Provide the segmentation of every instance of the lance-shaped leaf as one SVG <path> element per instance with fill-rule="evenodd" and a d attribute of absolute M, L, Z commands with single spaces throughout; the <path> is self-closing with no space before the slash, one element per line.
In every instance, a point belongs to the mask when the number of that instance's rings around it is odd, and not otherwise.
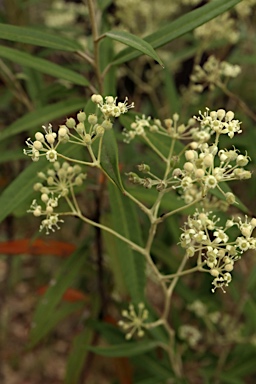
<path fill-rule="evenodd" d="M 107 130 L 104 134 L 102 147 L 101 158 L 101 165 L 102 169 L 109 179 L 123 192 L 124 190 L 119 170 L 118 151 L 117 145 L 114 133 L 112 129 L 111 130 Z"/>
<path fill-rule="evenodd" d="M 89 350 L 94 352 L 103 356 L 114 357 L 126 357 L 137 356 L 145 353 L 146 352 L 153 350 L 159 346 L 159 342 L 155 341 L 151 341 L 145 340 L 147 341 L 143 341 L 137 342 L 139 341 L 131 342 L 126 342 L 122 344 L 118 344 L 113 346 L 107 347 L 90 347 L 88 348 Z"/>
<path fill-rule="evenodd" d="M 144 256 L 132 250 L 128 244 L 114 237 L 113 240 L 117 249 L 120 267 L 125 284 L 133 302 L 144 301 L 145 275 L 145 261 Z M 137 212 L 133 203 L 116 188 L 113 184 L 109 183 L 109 196 L 111 209 L 112 227 L 123 236 L 139 245 L 142 245 L 141 231 Z"/>
<path fill-rule="evenodd" d="M 64 68 L 61 66 L 51 62 L 45 59 L 39 58 L 19 50 L 3 46 L 0 46 L 0 57 L 10 60 L 17 64 L 23 65 L 38 70 L 38 71 L 52 76 L 58 78 L 64 79 L 72 83 L 77 84 L 83 86 L 88 86 L 89 84 L 86 78 L 79 74 L 69 69 Z"/>
<path fill-rule="evenodd" d="M 114 40 L 118 41 L 151 57 L 156 61 L 163 67 L 165 67 L 164 66 L 160 58 L 155 51 L 152 46 L 148 42 L 137 36 L 127 32 L 122 31 L 118 31 L 112 30 L 113 31 L 106 32 L 105 35 L 110 38 Z"/>
<path fill-rule="evenodd" d="M 83 108 L 85 102 L 83 98 L 70 99 L 49 105 L 39 108 L 34 111 L 30 112 L 18 119 L 8 127 L 5 128 L 0 134 L 0 141 L 22 132 L 24 131 L 28 131 L 33 128 L 42 126 L 43 124 L 47 125 L 51 121 L 62 116 L 67 116 L 68 114 Z"/>
<path fill-rule="evenodd" d="M 158 31 L 144 38 L 144 40 L 150 44 L 154 49 L 158 48 L 187 33 L 191 31 L 221 14 L 233 7 L 237 4 L 241 2 L 241 0 L 215 0 L 188 13 L 169 23 L 163 27 L 158 29 Z M 113 59 L 112 64 L 115 65 L 123 63 L 133 59 L 141 55 L 139 52 L 134 52 L 134 49 L 126 48 L 117 54 Z"/>
<path fill-rule="evenodd" d="M 74 281 L 81 273 L 86 261 L 86 255 L 85 251 L 87 248 L 87 243 L 72 254 L 72 256 L 65 260 L 57 274 L 53 279 L 52 282 L 44 296 L 38 304 L 33 317 L 33 325 L 30 336 L 30 346 L 32 346 L 39 342 L 44 337 L 45 337 L 50 330 L 55 327 L 57 319 L 59 322 L 58 313 L 56 311 L 56 307 L 61 300 L 64 293 L 74 282 Z M 84 304 L 76 303 L 64 306 L 72 311 L 72 307 L 76 310 L 81 308 Z M 62 318 L 60 314 L 60 319 L 64 318 L 65 312 Z"/>
<path fill-rule="evenodd" d="M 43 30 L 39 30 L 35 28 L 27 27 L 22 27 L 6 24 L 0 23 L 0 33 L 1 39 L 6 40 L 29 44 L 58 50 L 71 51 L 77 51 L 82 49 L 79 43 L 66 37 L 51 33 Z"/>

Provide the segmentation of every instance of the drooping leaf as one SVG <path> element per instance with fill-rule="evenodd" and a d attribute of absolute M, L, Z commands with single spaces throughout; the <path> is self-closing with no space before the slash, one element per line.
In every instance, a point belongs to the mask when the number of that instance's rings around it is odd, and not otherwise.
<path fill-rule="evenodd" d="M 221 14 L 238 4 L 242 0 L 215 0 L 188 13 L 169 23 L 163 27 L 158 29 L 158 31 L 148 36 L 144 40 L 146 41 L 155 49 L 160 47 L 185 34 L 186 33 L 191 31 Z M 112 64 L 115 65 L 123 63 L 133 59 L 141 55 L 140 53 L 131 48 L 126 48 L 117 54 L 113 59 Z"/>
<path fill-rule="evenodd" d="M 24 131 L 28 131 L 33 128 L 39 127 L 43 124 L 47 125 L 51 121 L 62 116 L 66 116 L 70 113 L 78 110 L 84 107 L 84 98 L 77 98 L 70 100 L 66 100 L 42 107 L 32 112 L 30 112 L 18 119 L 8 127 L 5 128 L 0 134 L 0 141 Z"/>
<path fill-rule="evenodd" d="M 16 49 L 3 46 L 0 46 L 0 57 L 10 60 L 17 64 L 23 65 L 28 67 L 33 68 L 40 72 L 47 74 L 59 79 L 64 79 L 72 83 L 77 84 L 83 86 L 88 86 L 89 84 L 88 80 L 80 74 L 73 71 L 57 64 L 51 62 L 45 59 L 39 58 L 29 54 Z"/>
<path fill-rule="evenodd" d="M 24 43 L 42 47 L 51 48 L 56 50 L 73 51 L 77 51 L 82 49 L 79 43 L 75 40 L 56 34 L 50 33 L 46 31 L 30 27 L 21 27 L 13 25 L 8 24 L 0 23 L 0 33 L 1 39 L 6 40 Z"/>
<path fill-rule="evenodd" d="M 164 66 L 161 60 L 153 48 L 148 42 L 141 38 L 133 34 L 123 31 L 113 30 L 105 33 L 106 36 L 112 39 L 120 42 L 151 57 L 156 61 L 163 67 L 165 67 Z"/>

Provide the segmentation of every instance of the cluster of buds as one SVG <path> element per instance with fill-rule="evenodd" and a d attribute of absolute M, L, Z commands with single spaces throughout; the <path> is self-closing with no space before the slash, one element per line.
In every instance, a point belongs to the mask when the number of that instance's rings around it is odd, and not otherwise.
<path fill-rule="evenodd" d="M 94 141 L 104 135 L 105 130 L 111 129 L 113 125 L 110 119 L 113 117 L 117 117 L 127 112 L 129 109 L 134 107 L 134 104 L 127 105 L 127 97 L 124 102 L 117 102 L 117 98 L 110 96 L 105 97 L 105 103 L 103 103 L 103 97 L 100 95 L 92 95 L 91 99 L 98 105 L 102 113 L 102 117 L 100 120 L 95 114 L 91 114 L 87 117 L 85 113 L 81 111 L 77 114 L 77 120 L 72 117 L 68 118 L 65 123 L 59 126 L 57 132 L 53 132 L 51 123 L 47 127 L 43 126 L 44 133 L 36 132 L 34 141 L 29 138 L 26 142 L 28 149 L 24 149 L 24 154 L 30 156 L 33 161 L 38 161 L 40 156 L 45 155 L 48 161 L 55 162 L 58 156 L 57 148 L 60 143 L 66 143 L 68 142 L 76 144 L 83 145 L 87 147 L 91 146 Z"/>
<path fill-rule="evenodd" d="M 129 109 L 134 108 L 134 103 L 132 102 L 129 106 L 128 103 L 128 98 L 126 97 L 124 101 L 125 102 L 117 102 L 117 97 L 110 96 L 106 96 L 105 99 L 105 103 L 102 96 L 97 94 L 93 94 L 91 98 L 92 101 L 97 104 L 103 115 L 104 115 L 105 119 L 109 120 L 112 117 L 118 117 L 122 114 L 123 114 L 127 113 Z"/>
<path fill-rule="evenodd" d="M 256 225 L 256 218 L 249 220 L 247 216 L 243 222 L 239 217 L 236 222 L 234 219 L 226 221 L 225 226 L 218 226 L 219 219 L 210 212 L 203 212 L 196 211 L 193 216 L 189 216 L 180 238 L 182 247 L 186 249 L 186 255 L 191 258 L 197 253 L 199 265 L 206 265 L 209 269 L 210 274 L 214 277 L 212 284 L 214 285 L 213 292 L 219 287 L 228 286 L 232 279 L 230 272 L 233 270 L 235 261 L 239 259 L 243 253 L 249 249 L 256 249 L 256 239 L 251 235 Z M 241 235 L 230 241 L 230 237 L 227 233 L 231 227 L 237 227 Z"/>
<path fill-rule="evenodd" d="M 148 318 L 149 312 L 148 314 L 148 310 L 145 309 L 145 307 L 144 303 L 139 303 L 138 306 L 138 311 L 136 312 L 133 304 L 130 304 L 128 310 L 123 310 L 122 312 L 122 316 L 126 319 L 124 320 L 119 320 L 118 325 L 125 331 L 129 333 L 126 333 L 126 338 L 127 340 L 131 339 L 136 333 L 138 337 L 143 337 L 145 332 L 143 328 L 147 328 L 147 326 L 145 322 Z"/>
<path fill-rule="evenodd" d="M 244 169 L 250 159 L 247 155 L 242 155 L 236 150 L 219 150 L 216 144 L 210 145 L 206 143 L 193 146 L 197 149 L 192 149 L 185 151 L 185 157 L 187 161 L 183 165 L 183 169 L 175 168 L 173 171 L 173 178 L 177 180 L 177 184 L 174 188 L 180 187 L 189 194 L 191 189 L 193 199 L 197 193 L 199 197 L 201 191 L 202 196 L 206 196 L 207 192 L 212 189 L 217 188 L 224 196 L 228 204 L 235 204 L 235 196 L 230 192 L 225 193 L 219 185 L 219 183 L 237 180 L 247 179 L 251 177 L 251 172 Z M 194 184 L 198 184 L 196 188 Z"/>
<path fill-rule="evenodd" d="M 193 83 L 192 87 L 194 91 L 198 92 L 202 92 L 206 87 L 209 87 L 211 91 L 217 85 L 225 81 L 229 78 L 234 78 L 238 76 L 241 71 L 241 67 L 237 65 L 233 65 L 225 61 L 220 61 L 216 58 L 214 56 L 210 56 L 207 61 L 202 65 L 204 66 L 196 65 L 194 68 L 193 73 L 190 77 L 191 82 Z"/>
<path fill-rule="evenodd" d="M 136 173 L 132 172 L 126 173 L 126 176 L 128 176 L 129 181 L 133 183 L 134 184 L 140 185 L 148 189 L 151 189 L 154 185 L 158 191 L 161 191 L 166 188 L 168 184 L 150 172 L 150 167 L 146 164 L 141 164 L 137 166 L 139 171 L 140 171 L 145 174 L 148 174 L 148 177 L 140 178 Z"/>
<path fill-rule="evenodd" d="M 34 190 L 40 192 L 41 196 L 40 197 L 41 202 L 39 205 L 36 200 L 33 200 L 32 204 L 28 212 L 30 212 L 37 217 L 45 216 L 41 223 L 40 230 L 46 229 L 46 234 L 49 234 L 49 230 L 54 231 L 55 228 L 59 229 L 58 223 L 62 222 L 64 221 L 59 219 L 59 214 L 53 211 L 58 207 L 59 198 L 63 197 L 67 198 L 71 190 L 76 186 L 81 186 L 87 175 L 81 172 L 81 167 L 77 165 L 71 166 L 66 161 L 62 165 L 58 162 L 53 163 L 53 169 L 48 169 L 46 173 L 42 172 L 38 172 L 38 176 L 41 180 L 41 182 L 37 182 L 34 186 Z"/>

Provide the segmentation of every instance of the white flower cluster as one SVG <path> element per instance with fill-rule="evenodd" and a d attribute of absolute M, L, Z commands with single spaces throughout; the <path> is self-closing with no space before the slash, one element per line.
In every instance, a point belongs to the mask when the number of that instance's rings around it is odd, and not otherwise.
<path fill-rule="evenodd" d="M 235 180 L 247 179 L 251 177 L 251 172 L 244 169 L 250 160 L 248 156 L 240 154 L 237 149 L 228 150 L 218 149 L 217 145 L 213 144 L 203 143 L 204 144 L 193 145 L 194 149 L 185 150 L 185 159 L 187 160 L 183 165 L 183 169 L 177 168 L 173 170 L 173 178 L 177 180 L 178 184 L 174 188 L 181 187 L 186 194 L 188 200 L 190 194 L 192 199 L 201 194 L 205 197 L 209 190 L 216 188 L 223 194 L 228 204 L 235 204 L 235 196 L 230 192 L 225 193 L 218 184 L 222 182 L 227 182 Z"/>
<path fill-rule="evenodd" d="M 105 99 L 105 103 L 102 96 L 97 94 L 93 94 L 91 98 L 92 101 L 97 104 L 103 115 L 104 115 L 105 119 L 108 119 L 112 117 L 118 117 L 122 114 L 125 114 L 130 108 L 134 108 L 134 103 L 132 102 L 129 106 L 127 102 L 128 98 L 126 97 L 124 102 L 117 102 L 117 97 L 110 96 L 106 96 Z"/>
<path fill-rule="evenodd" d="M 48 161 L 53 162 L 57 161 L 57 153 L 56 149 L 58 145 L 56 141 L 57 134 L 52 131 L 52 125 L 49 123 L 48 127 L 42 126 L 45 132 L 44 134 L 40 132 L 36 132 L 35 137 L 35 141 L 32 141 L 29 137 L 25 143 L 26 143 L 29 149 L 23 149 L 24 154 L 30 156 L 33 161 L 38 161 L 40 156 L 45 155 Z"/>
<path fill-rule="evenodd" d="M 234 18 L 232 18 L 231 13 L 226 12 L 202 25 L 194 30 L 195 37 L 201 41 L 207 42 L 208 41 L 212 42 L 214 37 L 214 41 L 219 40 L 225 40 L 233 44 L 236 43 L 239 38 L 239 32 L 237 28 L 237 24 Z"/>
<path fill-rule="evenodd" d="M 48 169 L 46 173 L 40 172 L 39 171 L 38 176 L 43 182 L 37 182 L 34 186 L 34 190 L 42 193 L 40 198 L 42 203 L 38 204 L 36 200 L 33 200 L 32 204 L 28 212 L 32 212 L 35 217 L 47 216 L 42 221 L 40 228 L 41 231 L 46 228 L 46 234 L 49 234 L 49 230 L 54 231 L 54 227 L 59 228 L 58 223 L 62 222 L 64 221 L 59 219 L 59 214 L 53 211 L 58 207 L 59 198 L 63 197 L 67 197 L 73 187 L 82 185 L 82 184 L 87 175 L 81 172 L 81 167 L 77 165 L 71 166 L 66 161 L 62 165 L 58 162 L 53 163 L 53 169 Z"/>
<path fill-rule="evenodd" d="M 188 324 L 183 324 L 185 325 L 180 326 L 178 332 L 179 338 L 185 341 L 186 341 L 190 348 L 195 348 L 198 344 L 199 342 L 202 338 L 202 334 L 197 328 L 193 326 Z"/>
<path fill-rule="evenodd" d="M 235 203 L 235 197 L 231 192 L 225 193 L 221 188 L 219 183 L 235 180 L 247 179 L 251 178 L 251 172 L 243 168 L 248 164 L 250 159 L 248 155 L 241 154 L 235 148 L 231 150 L 223 149 L 219 149 L 218 144 L 220 134 L 225 134 L 232 138 L 237 133 L 241 133 L 240 122 L 234 119 L 234 114 L 231 110 L 227 112 L 222 109 L 210 112 L 207 108 L 206 111 L 198 117 L 194 116 L 195 120 L 200 121 L 200 129 L 196 128 L 190 130 L 193 140 L 190 144 L 191 149 L 185 150 L 185 162 L 182 168 L 174 168 L 172 175 L 178 182 L 174 188 L 181 187 L 183 191 L 183 197 L 186 203 L 190 203 L 201 195 L 206 196 L 207 192 L 211 189 L 217 188 L 224 196 L 228 205 Z M 207 143 L 213 134 L 216 134 L 215 143 L 211 144 Z"/>
<path fill-rule="evenodd" d="M 33 161 L 38 161 L 39 157 L 45 155 L 49 162 L 56 162 L 58 155 L 57 148 L 60 143 L 66 143 L 68 142 L 89 147 L 95 140 L 104 135 L 105 130 L 111 129 L 113 125 L 109 118 L 113 117 L 117 117 L 127 112 L 129 109 L 134 107 L 134 103 L 127 105 L 127 98 L 123 103 L 121 102 L 116 103 L 117 98 L 110 96 L 105 97 L 105 103 L 103 103 L 103 97 L 100 95 L 92 95 L 92 101 L 98 104 L 103 116 L 101 123 L 95 114 L 91 114 L 87 117 L 85 113 L 81 111 L 77 114 L 77 122 L 73 117 L 67 118 L 66 123 L 59 126 L 58 132 L 53 132 L 51 123 L 47 127 L 43 126 L 45 133 L 36 132 L 34 141 L 32 141 L 30 137 L 26 142 L 28 149 L 24 149 L 24 154 L 30 156 Z"/>
<path fill-rule="evenodd" d="M 200 126 L 201 128 L 200 132 L 206 132 L 210 134 L 214 134 L 215 133 L 217 137 L 222 134 L 227 134 L 231 138 L 233 138 L 235 133 L 241 133 L 242 131 L 240 127 L 241 123 L 239 120 L 234 120 L 234 112 L 230 111 L 225 111 L 224 109 L 220 109 L 216 111 L 211 111 L 207 107 L 204 113 L 199 112 L 199 116 L 194 116 L 195 119 L 200 122 Z M 196 131 L 194 138 L 197 141 L 202 141 L 200 135 L 198 136 Z M 207 141 L 210 137 L 206 139 L 203 138 L 203 141 Z"/>
<path fill-rule="evenodd" d="M 131 125 L 131 130 L 123 129 L 124 142 L 128 143 L 132 140 L 137 136 L 146 136 L 147 132 L 156 133 L 160 135 L 182 140 L 188 140 L 192 138 L 190 131 L 191 127 L 195 124 L 195 120 L 193 118 L 189 119 L 187 125 L 178 123 L 179 119 L 179 114 L 175 113 L 172 118 L 166 119 L 164 121 L 164 126 L 159 119 L 155 119 L 151 121 L 151 116 L 146 117 L 144 114 L 140 117 L 136 116 L 135 121 Z"/>
<path fill-rule="evenodd" d="M 256 238 L 252 237 L 252 233 L 256 225 L 256 218 L 249 220 L 247 216 L 244 221 L 240 218 L 236 221 L 228 219 L 224 226 L 218 226 L 219 219 L 210 212 L 200 211 L 197 210 L 193 216 L 189 216 L 187 221 L 183 229 L 183 232 L 180 238 L 182 247 L 186 249 L 186 253 L 188 257 L 192 257 L 197 253 L 199 260 L 199 264 L 203 263 L 210 269 L 210 273 L 214 278 L 212 283 L 215 287 L 211 290 L 214 292 L 216 288 L 228 286 L 232 279 L 230 272 L 234 269 L 234 262 L 238 260 L 244 252 L 250 249 L 256 249 Z M 235 240 L 231 240 L 227 232 L 232 227 L 237 227 L 241 234 Z"/>
<path fill-rule="evenodd" d="M 138 306 L 138 311 L 136 312 L 133 304 L 130 304 L 128 310 L 124 310 L 122 311 L 122 315 L 125 319 L 126 320 L 121 320 L 117 323 L 122 329 L 129 332 L 125 335 L 127 340 L 131 339 L 136 333 L 138 337 L 142 337 L 144 336 L 144 332 L 143 328 L 147 328 L 145 322 L 148 318 L 148 310 L 145 309 L 145 307 L 144 303 L 139 303 Z"/>
<path fill-rule="evenodd" d="M 227 78 L 234 78 L 238 76 L 241 71 L 241 67 L 237 65 L 233 65 L 225 61 L 220 61 L 216 58 L 214 56 L 210 56 L 206 62 L 204 63 L 202 67 L 200 65 L 196 65 L 190 78 L 193 84 L 191 85 L 192 89 L 196 92 L 202 92 L 206 86 L 210 88 L 210 89 L 214 89 L 215 86 L 224 81 L 226 82 Z"/>

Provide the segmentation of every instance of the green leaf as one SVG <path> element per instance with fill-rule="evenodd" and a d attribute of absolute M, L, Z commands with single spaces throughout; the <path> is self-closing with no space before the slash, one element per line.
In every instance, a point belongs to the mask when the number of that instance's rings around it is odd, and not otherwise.
<path fill-rule="evenodd" d="M 118 41 L 151 57 L 156 61 L 163 67 L 165 67 L 164 66 L 161 60 L 151 45 L 147 42 L 141 38 L 137 36 L 127 32 L 121 31 L 112 30 L 105 33 L 106 36 L 114 40 Z"/>
<path fill-rule="evenodd" d="M 7 151 L 2 148 L 0 150 L 0 164 L 3 163 L 12 161 L 17 160 L 23 159 L 24 161 L 24 155 L 20 149 L 12 149 L 10 152 L 9 150 Z"/>
<path fill-rule="evenodd" d="M 101 156 L 101 165 L 102 169 L 107 176 L 123 193 L 124 190 L 120 175 L 119 169 L 118 154 L 118 150 L 116 141 L 113 129 L 105 131 L 103 139 L 102 149 Z"/>
<path fill-rule="evenodd" d="M 64 68 L 61 66 L 44 59 L 36 57 L 27 53 L 19 51 L 19 50 L 7 47 L 0 46 L 0 57 L 10 60 L 17 64 L 23 65 L 28 67 L 33 68 L 43 73 L 50 75 L 59 79 L 64 79 L 72 83 L 77 84 L 83 86 L 88 86 L 89 84 L 86 78 L 79 74 L 69 69 Z"/>
<path fill-rule="evenodd" d="M 33 186 L 38 180 L 37 173 L 40 171 L 45 172 L 49 166 L 49 162 L 45 158 L 41 158 L 40 161 L 35 163 L 33 162 L 22 172 L 18 175 L 16 179 L 3 191 L 0 197 L 0 204 L 1 208 L 0 213 L 0 222 L 5 219 L 6 216 L 15 211 L 15 209 L 19 208 L 22 203 L 31 196 L 31 198 L 34 192 Z M 62 151 L 62 154 L 67 155 L 74 152 L 77 153 L 77 149 L 76 146 L 69 146 Z"/>
<path fill-rule="evenodd" d="M 71 51 L 77 51 L 82 49 L 79 43 L 66 37 L 62 37 L 57 34 L 55 34 L 36 29 L 37 28 L 13 26 L 13 25 L 0 23 L 0 33 L 1 39 L 6 40 L 24 43 L 58 50 Z"/>
<path fill-rule="evenodd" d="M 36 344 L 56 325 L 56 321 L 65 317 L 58 316 L 58 312 L 56 312 L 56 307 L 60 301 L 64 292 L 72 285 L 77 276 L 80 276 L 86 261 L 86 255 L 85 250 L 88 245 L 84 245 L 76 251 L 67 259 L 63 263 L 60 269 L 52 281 L 55 284 L 51 284 L 36 308 L 33 319 L 33 327 L 30 336 L 30 347 Z M 81 306 L 74 306 L 75 310 L 81 308 Z"/>
<path fill-rule="evenodd" d="M 0 197 L 0 204 L 1 208 L 0 213 L 0 223 L 7 216 L 15 210 L 27 197 L 33 193 L 33 186 L 37 179 L 37 173 L 46 169 L 48 165 L 45 159 L 37 163 L 33 163 L 29 166 L 21 173 L 17 177 L 3 192 Z"/>
<path fill-rule="evenodd" d="M 38 109 L 23 116 L 17 120 L 12 124 L 0 133 L 0 141 L 22 132 L 27 131 L 33 128 L 39 127 L 43 124 L 46 124 L 51 121 L 62 116 L 67 116 L 67 114 L 71 113 L 80 109 L 84 106 L 85 102 L 83 98 L 67 100 L 39 108 Z"/>
<path fill-rule="evenodd" d="M 163 363 L 154 356 L 144 355 L 143 355 L 138 359 L 137 357 L 136 359 L 132 358 L 132 361 L 140 368 L 144 370 L 152 376 L 150 377 L 155 377 L 155 383 L 163 384 L 165 378 L 166 379 L 170 379 L 174 377 L 174 376 L 170 368 L 171 367 L 166 367 L 161 364 Z M 158 381 L 161 377 L 162 381 Z M 177 382 L 177 378 L 175 382 L 176 384 Z"/>
<path fill-rule="evenodd" d="M 133 251 L 129 245 L 118 239 L 114 238 L 112 239 L 116 244 L 119 261 L 127 291 L 130 293 L 132 301 L 135 302 L 144 301 L 145 273 L 145 261 L 144 256 Z M 111 210 L 112 226 L 116 231 L 137 244 L 142 245 L 141 232 L 137 212 L 134 205 L 126 196 L 122 195 L 116 187 L 109 183 L 109 195 Z"/>
<path fill-rule="evenodd" d="M 186 33 L 191 31 L 221 14 L 238 4 L 242 0 L 215 0 L 188 13 L 180 17 L 174 21 L 169 23 L 165 26 L 158 29 L 158 31 L 146 37 L 144 40 L 150 44 L 155 49 L 160 47 L 185 34 Z M 134 51 L 130 48 L 126 48 L 117 54 L 113 59 L 112 64 L 115 65 L 123 63 L 133 59 L 141 55 L 139 53 Z"/>
<path fill-rule="evenodd" d="M 88 349 L 91 351 L 103 356 L 114 357 L 126 357 L 137 356 L 142 354 L 151 350 L 153 350 L 159 346 L 159 342 L 153 341 L 137 341 L 133 342 L 128 342 L 108 347 L 89 347 Z"/>
<path fill-rule="evenodd" d="M 55 308 L 53 312 L 47 314 L 43 314 L 42 322 L 38 323 L 33 322 L 32 325 L 31 338 L 31 342 L 29 343 L 29 347 L 33 347 L 39 342 L 53 330 L 54 330 L 59 323 L 73 313 L 81 310 L 85 307 L 83 303 L 62 303 L 59 308 Z M 46 298 L 41 300 L 47 300 Z"/>
<path fill-rule="evenodd" d="M 72 347 L 68 358 L 66 370 L 66 374 L 64 384 L 76 384 L 79 382 L 79 378 L 81 374 L 88 352 L 88 347 L 91 343 L 93 338 L 93 334 L 92 330 L 86 328 L 74 338 L 72 343 Z"/>
<path fill-rule="evenodd" d="M 104 242 L 109 259 L 110 268 L 112 272 L 113 276 L 114 283 L 115 289 L 119 294 L 121 298 L 128 296 L 128 291 L 125 284 L 122 271 L 120 257 L 119 252 L 119 248 L 116 241 L 111 234 L 106 231 L 103 231 L 103 236 Z M 101 216 L 101 223 L 106 226 L 110 227 L 113 225 L 109 215 Z"/>

